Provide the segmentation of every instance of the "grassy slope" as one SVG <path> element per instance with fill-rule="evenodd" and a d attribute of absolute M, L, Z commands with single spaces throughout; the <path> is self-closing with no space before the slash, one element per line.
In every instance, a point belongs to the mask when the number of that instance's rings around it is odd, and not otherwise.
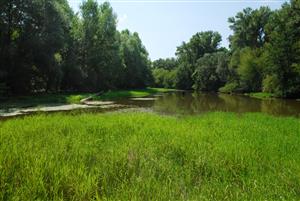
<path fill-rule="evenodd" d="M 256 200 L 300 200 L 300 124 L 299 119 L 289 118 L 277 118 L 259 114 L 250 114 L 240 115 L 228 113 L 212 113 L 197 117 L 189 117 L 178 119 L 171 117 L 162 117 L 154 114 L 138 113 L 127 113 L 115 114 L 82 115 L 76 116 L 59 114 L 46 116 L 37 116 L 15 119 L 0 123 L 0 200 L 130 200 Z"/>
<path fill-rule="evenodd" d="M 152 94 L 159 93 L 163 93 L 167 92 L 174 91 L 174 89 L 154 88 L 147 88 L 145 89 L 136 89 L 130 90 L 112 91 L 108 92 L 100 96 L 95 98 L 95 99 L 102 100 L 108 100 L 120 98 L 129 97 L 143 97 L 148 96 Z"/>

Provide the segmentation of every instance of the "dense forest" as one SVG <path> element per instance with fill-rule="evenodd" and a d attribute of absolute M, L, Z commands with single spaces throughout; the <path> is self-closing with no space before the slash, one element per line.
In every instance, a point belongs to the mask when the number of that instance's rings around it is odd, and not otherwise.
<path fill-rule="evenodd" d="M 151 79 L 150 62 L 148 54 L 137 33 L 132 33 L 127 30 L 120 32 L 116 30 L 117 18 L 109 3 L 98 4 L 95 0 L 90 0 L 82 2 L 79 14 L 74 14 L 68 4 L 67 0 L 2 0 L 0 4 L 0 38 L 1 42 L 0 57 L 0 91 L 4 94 L 20 94 L 36 92 L 81 91 L 98 91 L 119 88 L 131 88 L 144 87 L 150 84 Z"/>
<path fill-rule="evenodd" d="M 74 13 L 68 4 L 67 0 L 1 0 L 0 8 L 0 95 L 12 95 L 43 92 L 78 91 L 86 91 L 93 92 L 124 88 L 142 88 L 150 85 L 160 87 L 205 91 L 218 91 L 226 93 L 265 92 L 271 93 L 278 97 L 300 97 L 300 0 L 292 0 L 288 3 L 283 4 L 281 9 L 272 11 L 267 6 L 255 10 L 247 8 L 228 19 L 233 34 L 229 37 L 230 45 L 229 50 L 220 46 L 222 38 L 218 32 L 210 31 L 196 33 L 188 42 L 183 42 L 177 49 L 175 58 L 161 59 L 151 62 L 138 33 L 132 33 L 128 30 L 118 31 L 116 27 L 117 17 L 109 3 L 98 4 L 95 0 L 86 0 L 81 4 L 79 13 Z"/>
<path fill-rule="evenodd" d="M 185 42 L 177 48 L 176 58 L 168 59 L 160 59 L 153 62 L 153 73 L 155 85 L 161 87 L 167 87 L 183 89 L 193 89 L 203 91 L 218 91 L 226 93 L 266 92 L 274 94 L 277 97 L 300 97 L 300 0 L 293 0 L 289 3 L 283 4 L 281 9 L 273 11 L 266 7 L 262 7 L 255 10 L 247 8 L 227 20 L 233 33 L 229 38 L 230 45 L 229 50 L 220 47 L 221 37 L 219 33 L 211 31 L 197 33 L 187 42 Z"/>

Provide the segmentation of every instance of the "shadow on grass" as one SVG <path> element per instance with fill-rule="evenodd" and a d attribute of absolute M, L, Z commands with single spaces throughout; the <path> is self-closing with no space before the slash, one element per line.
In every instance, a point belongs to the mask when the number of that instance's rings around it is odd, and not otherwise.
<path fill-rule="evenodd" d="M 32 107 L 60 105 L 63 104 L 71 104 L 80 103 L 80 100 L 87 97 L 91 95 L 90 93 L 78 93 L 74 94 L 68 93 L 65 93 L 61 94 L 42 94 L 31 96 L 27 96 L 9 97 L 4 99 L 0 99 L 0 109 L 17 108 L 25 108 Z"/>

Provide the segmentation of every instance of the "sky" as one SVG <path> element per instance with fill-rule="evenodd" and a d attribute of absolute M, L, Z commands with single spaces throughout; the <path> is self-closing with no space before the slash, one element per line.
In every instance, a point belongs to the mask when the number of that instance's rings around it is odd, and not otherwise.
<path fill-rule="evenodd" d="M 208 30 L 217 31 L 222 35 L 222 40 L 221 46 L 228 47 L 228 36 L 232 33 L 227 22 L 228 18 L 235 16 L 237 12 L 242 11 L 245 7 L 258 8 L 261 6 L 268 6 L 272 9 L 278 9 L 286 1 L 282 0 L 113 0 L 109 1 L 118 17 L 118 30 L 128 29 L 132 32 L 137 32 L 146 48 L 149 53 L 149 57 L 153 60 L 161 58 L 175 57 L 176 48 L 181 45 L 183 41 L 188 41 L 195 33 Z M 82 0 L 68 0 L 70 5 L 77 13 Z M 99 4 L 104 1 L 98 0 Z"/>

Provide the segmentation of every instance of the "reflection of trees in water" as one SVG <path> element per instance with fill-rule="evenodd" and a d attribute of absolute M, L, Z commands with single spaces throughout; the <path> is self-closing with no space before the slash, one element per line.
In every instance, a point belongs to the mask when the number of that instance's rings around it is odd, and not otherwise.
<path fill-rule="evenodd" d="M 200 94 L 194 94 L 195 101 L 193 103 L 193 107 L 195 112 L 208 111 L 217 111 L 236 112 L 257 112 L 261 111 L 261 104 L 259 100 L 253 99 L 246 97 L 236 95 L 218 94 L 207 94 L 204 93 Z"/>
<path fill-rule="evenodd" d="M 194 114 L 195 113 L 212 111 L 223 111 L 224 101 L 218 97 L 218 94 L 210 93 L 196 93 L 196 92 L 192 94 L 193 98 L 192 109 Z"/>
<path fill-rule="evenodd" d="M 292 100 L 266 100 L 262 101 L 262 112 L 274 115 L 280 115 L 284 116 L 291 115 L 299 116 L 300 112 L 300 102 L 299 102 Z"/>
<path fill-rule="evenodd" d="M 191 101 L 192 103 L 191 94 L 188 92 L 175 92 L 177 93 L 173 93 L 167 94 L 161 97 L 159 97 L 159 99 L 155 101 L 154 106 L 154 110 L 160 112 L 164 113 L 168 113 L 189 114 L 191 111 Z"/>
<path fill-rule="evenodd" d="M 257 99 L 255 99 L 240 95 L 233 95 L 223 94 L 219 94 L 219 97 L 224 100 L 225 106 L 224 105 L 225 111 L 240 112 L 260 112 L 261 110 L 261 101 Z"/>
<path fill-rule="evenodd" d="M 240 95 L 215 94 L 213 93 L 200 93 L 180 92 L 164 95 L 154 102 L 154 110 L 159 112 L 171 114 L 197 114 L 205 112 L 214 111 L 220 111 L 237 112 L 241 113 L 246 112 L 262 112 L 275 115 L 300 115 L 300 102 L 293 100 L 261 100 Z"/>

